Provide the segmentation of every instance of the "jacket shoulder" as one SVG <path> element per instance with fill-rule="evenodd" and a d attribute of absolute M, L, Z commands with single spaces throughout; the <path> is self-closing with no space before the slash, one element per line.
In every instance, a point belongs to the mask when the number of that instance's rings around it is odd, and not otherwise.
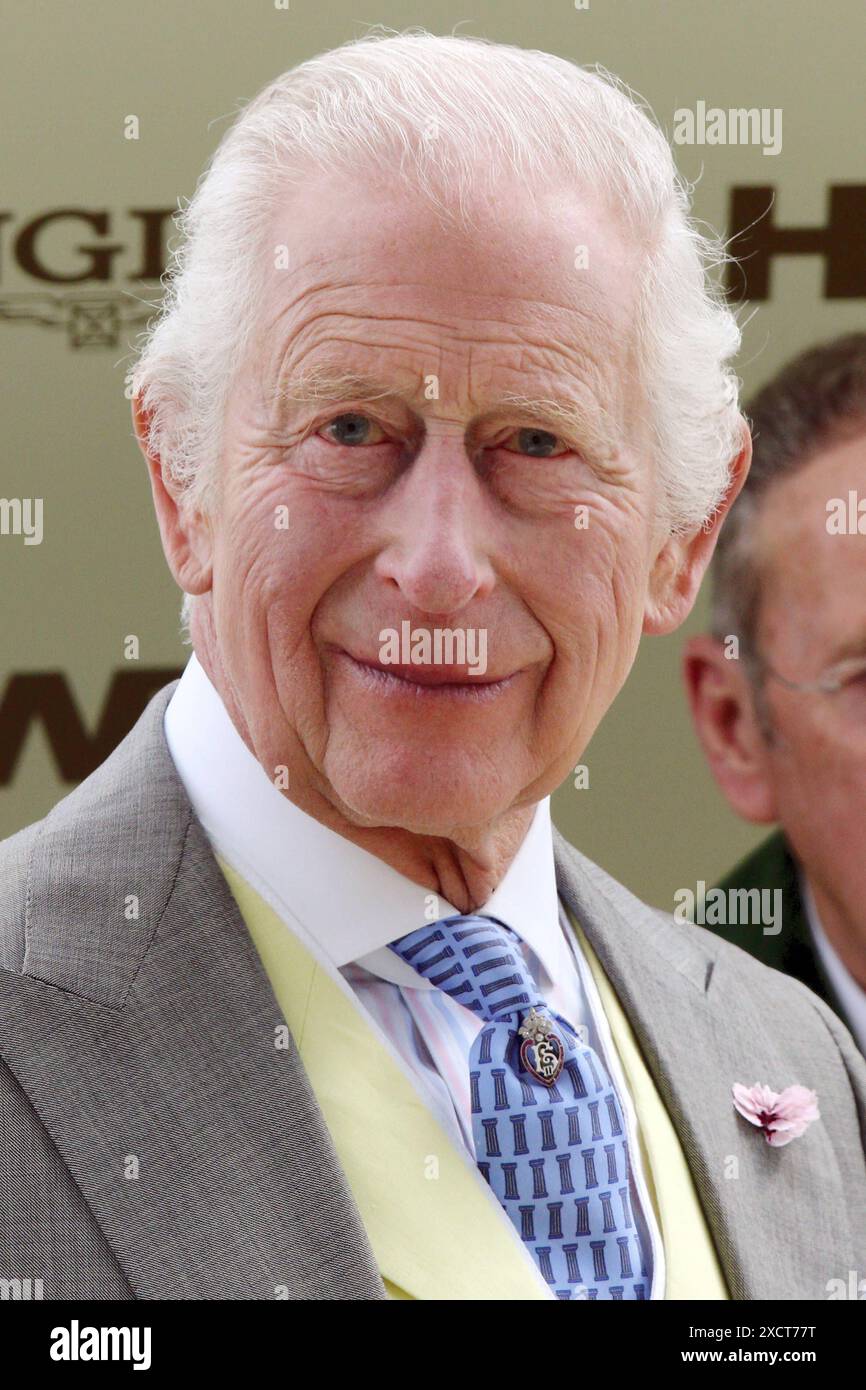
<path fill-rule="evenodd" d="M 45 821 L 38 821 L 27 826 L 0 842 L 0 968 L 19 974 L 23 967 L 25 952 L 25 929 L 31 853 Z"/>
<path fill-rule="evenodd" d="M 78 993 L 93 983 L 97 968 L 92 938 L 86 936 L 90 924 L 103 922 L 112 910 L 120 870 L 142 881 L 141 895 L 148 894 L 147 909 L 157 921 L 174 881 L 166 856 L 181 854 L 192 811 L 170 755 L 163 731 L 164 711 L 178 682 L 173 681 L 155 693 L 136 723 L 96 768 L 56 802 L 43 818 L 0 842 L 0 969 L 22 975 L 28 946 L 33 956 L 34 972 L 51 984 L 72 980 Z M 102 969 L 102 977 L 111 979 L 111 972 Z"/>

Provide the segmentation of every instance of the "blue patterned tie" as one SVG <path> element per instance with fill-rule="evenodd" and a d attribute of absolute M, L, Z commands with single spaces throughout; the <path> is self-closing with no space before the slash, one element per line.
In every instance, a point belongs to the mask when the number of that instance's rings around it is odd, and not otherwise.
<path fill-rule="evenodd" d="M 628 1142 L 620 1104 L 612 1081 L 596 1050 L 580 1042 L 572 1026 L 548 1007 L 520 952 L 521 937 L 494 917 L 453 916 L 422 927 L 389 946 L 422 976 L 487 1022 L 473 1043 L 469 1057 L 473 1133 L 478 1166 L 526 1244 L 557 1299 L 646 1299 L 648 1276 L 641 1241 L 630 1210 Z"/>

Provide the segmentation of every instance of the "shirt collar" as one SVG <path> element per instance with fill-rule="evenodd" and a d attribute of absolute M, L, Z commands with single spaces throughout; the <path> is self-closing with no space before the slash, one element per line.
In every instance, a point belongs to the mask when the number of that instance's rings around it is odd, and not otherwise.
<path fill-rule="evenodd" d="M 242 874 L 263 887 L 284 920 L 296 922 L 337 968 L 356 962 L 397 983 L 434 988 L 393 952 L 381 950 L 390 942 L 423 925 L 423 887 L 300 809 L 277 789 L 241 738 L 213 684 L 193 653 L 167 707 L 164 722 L 167 744 L 182 782 L 215 851 Z M 493 895 L 476 911 L 502 919 L 524 939 L 553 980 L 559 975 L 563 940 L 560 927 L 548 796 L 538 803 L 527 834 Z M 438 894 L 438 917 L 453 915 L 458 911 Z"/>

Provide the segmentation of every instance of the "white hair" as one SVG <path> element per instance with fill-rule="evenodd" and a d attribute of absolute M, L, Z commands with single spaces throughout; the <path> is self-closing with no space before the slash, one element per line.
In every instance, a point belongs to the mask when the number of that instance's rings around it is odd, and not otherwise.
<path fill-rule="evenodd" d="M 273 211 L 312 168 L 348 175 L 380 169 L 427 201 L 436 216 L 469 225 L 467 208 L 485 178 L 493 192 L 505 171 L 517 172 L 531 189 L 590 185 L 617 212 L 645 252 L 635 320 L 638 372 L 647 406 L 666 527 L 673 534 L 706 525 L 725 493 L 731 461 L 739 449 L 738 381 L 728 364 L 740 346 L 740 329 L 714 273 L 728 258 L 720 240 L 700 230 L 690 216 L 690 189 L 676 170 L 669 144 L 641 99 L 605 69 L 583 67 L 555 55 L 469 36 L 437 36 L 416 28 L 399 33 L 376 26 L 371 32 L 287 70 L 242 108 L 202 173 L 191 201 L 173 219 L 183 243 L 171 252 L 165 295 L 157 317 L 147 328 L 126 381 L 150 414 L 148 446 L 196 506 L 208 511 L 216 502 L 224 411 L 233 377 L 260 319 Z M 186 627 L 190 610 L 187 595 L 181 617 Z"/>

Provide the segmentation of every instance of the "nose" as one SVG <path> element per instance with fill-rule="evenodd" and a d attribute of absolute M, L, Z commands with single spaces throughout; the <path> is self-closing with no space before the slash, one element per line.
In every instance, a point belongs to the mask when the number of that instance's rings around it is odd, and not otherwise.
<path fill-rule="evenodd" d="M 397 587 L 407 604 L 419 612 L 434 615 L 455 614 L 477 598 L 485 598 L 494 588 L 495 574 L 489 558 L 492 521 L 483 488 L 462 445 L 456 438 L 428 438 L 389 498 L 383 519 L 388 539 L 376 558 L 376 576 Z"/>

